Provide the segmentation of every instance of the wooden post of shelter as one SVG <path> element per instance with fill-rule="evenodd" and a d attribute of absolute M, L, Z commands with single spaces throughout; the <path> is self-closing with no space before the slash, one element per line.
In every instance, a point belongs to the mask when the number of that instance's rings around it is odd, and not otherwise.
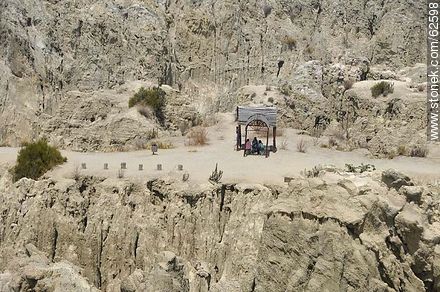
<path fill-rule="evenodd" d="M 246 144 L 247 138 L 248 127 L 246 125 L 245 130 L 245 136 L 244 141 Z"/>
<path fill-rule="evenodd" d="M 237 151 L 241 150 L 242 141 L 241 132 L 241 125 L 238 125 L 236 128 L 236 149 Z"/>
<path fill-rule="evenodd" d="M 275 151 L 276 148 L 276 127 L 277 126 L 273 127 L 273 145 Z"/>
<path fill-rule="evenodd" d="M 266 149 L 266 159 L 269 155 L 269 149 L 268 145 L 269 141 L 269 135 L 270 129 L 268 126 L 267 130 L 267 134 L 266 145 L 265 149 L 266 147 L 265 151 Z"/>

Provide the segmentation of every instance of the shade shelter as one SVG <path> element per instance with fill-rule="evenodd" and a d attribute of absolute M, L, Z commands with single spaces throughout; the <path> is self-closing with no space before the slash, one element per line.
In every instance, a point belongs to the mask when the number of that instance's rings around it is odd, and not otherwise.
<path fill-rule="evenodd" d="M 238 106 L 236 110 L 236 120 L 238 124 L 236 129 L 237 133 L 237 150 L 244 150 L 244 144 L 247 140 L 249 131 L 255 131 L 260 134 L 264 132 L 266 136 L 265 147 L 265 154 L 267 158 L 270 151 L 276 152 L 276 131 L 277 109 L 274 107 L 250 107 Z M 273 138 L 272 145 L 269 145 L 270 128 L 273 134 L 272 133 Z M 242 140 L 242 127 L 244 127 L 244 140 Z"/>

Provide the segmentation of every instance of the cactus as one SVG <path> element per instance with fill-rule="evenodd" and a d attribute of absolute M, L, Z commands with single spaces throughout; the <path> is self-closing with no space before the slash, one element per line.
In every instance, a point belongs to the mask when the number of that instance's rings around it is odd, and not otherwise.
<path fill-rule="evenodd" d="M 215 170 L 214 170 L 209 178 L 209 181 L 212 183 L 219 183 L 222 177 L 223 173 L 223 171 L 222 170 L 218 170 L 218 165 L 216 162 L 216 165 Z"/>

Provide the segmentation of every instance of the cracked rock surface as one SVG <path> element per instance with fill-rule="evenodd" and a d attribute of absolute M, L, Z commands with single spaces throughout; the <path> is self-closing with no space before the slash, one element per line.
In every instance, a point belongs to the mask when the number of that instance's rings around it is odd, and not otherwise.
<path fill-rule="evenodd" d="M 14 184 L 9 182 L 9 174 L 4 174 L 0 183 L 0 287 L 5 291 L 24 291 L 31 286 L 42 292 L 44 288 L 70 284 L 64 281 L 70 276 L 81 285 L 78 291 L 185 291 L 438 291 L 440 287 L 440 196 L 438 187 L 427 186 L 405 187 L 398 191 L 383 182 L 381 173 L 352 174 L 338 171 L 324 172 L 317 178 L 295 178 L 286 187 L 248 184 L 201 185 L 195 186 L 170 179 L 155 180 L 142 185 L 123 180 L 82 177 L 77 180 L 56 180 L 49 179 L 38 181 L 23 179 Z M 415 202 L 406 195 L 420 192 L 420 198 Z M 406 177 L 395 172 L 396 177 Z"/>
<path fill-rule="evenodd" d="M 125 85 L 138 81 L 143 85 L 166 84 L 179 91 L 180 101 L 168 100 L 174 109 L 167 112 L 169 120 L 178 120 L 177 124 L 164 126 L 175 131 L 183 123 L 194 124 L 195 117 L 190 117 L 195 109 L 204 114 L 213 110 L 230 111 L 237 105 L 242 87 L 259 85 L 277 88 L 287 84 L 295 93 L 277 104 L 287 126 L 311 131 L 317 124 L 339 119 L 349 108 L 357 120 L 352 130 L 354 147 L 368 148 L 373 153 L 388 154 L 392 149 L 410 142 L 400 138 L 410 136 L 418 141 L 423 141 L 425 99 L 415 100 L 406 93 L 399 93 L 392 99 L 377 103 L 344 92 L 344 82 L 358 82 L 383 79 L 402 81 L 409 74 L 413 86 L 422 85 L 426 70 L 420 74 L 417 63 L 425 63 L 425 7 L 421 1 L 411 0 L 373 1 L 355 0 L 347 2 L 305 0 L 286 1 L 186 0 L 182 1 L 166 0 L 59 0 L 10 0 L 0 3 L 0 144 L 15 146 L 44 135 L 65 149 L 86 150 L 111 150 L 122 145 L 134 146 L 158 125 L 126 107 L 130 94 L 121 94 Z M 403 123 L 409 113 L 411 120 L 408 125 Z M 359 91 L 369 93 L 371 85 Z M 114 101 L 116 95 L 122 105 Z"/>

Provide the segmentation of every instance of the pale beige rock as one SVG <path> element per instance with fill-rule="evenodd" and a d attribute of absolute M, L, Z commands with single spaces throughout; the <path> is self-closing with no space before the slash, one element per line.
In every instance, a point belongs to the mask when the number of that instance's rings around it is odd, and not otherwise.
<path fill-rule="evenodd" d="M 132 149 L 144 145 L 153 128 L 174 132 L 200 123 L 203 117 L 219 110 L 230 111 L 239 103 L 246 101 L 279 106 L 283 124 L 312 132 L 319 124 L 339 120 L 348 109 L 358 119 L 352 127 L 350 141 L 340 141 L 341 149 L 365 147 L 374 155 L 383 156 L 391 155 L 399 146 L 408 144 L 421 145 L 424 141 L 424 95 L 399 94 L 403 83 L 420 83 L 426 49 L 423 4 L 419 1 L 365 2 L 358 0 L 347 3 L 306 1 L 260 3 L 256 1 L 241 3 L 232 0 L 216 1 L 162 1 L 80 0 L 72 2 L 31 0 L 14 0 L 3 3 L 0 20 L 0 124 L 0 144 L 16 145 L 45 135 L 62 147 L 79 150 L 98 150 Z M 113 102 L 115 96 L 126 104 L 132 92 L 132 81 L 147 86 L 165 83 L 170 107 L 166 108 L 167 122 L 158 126 L 153 119 L 147 119 Z M 396 96 L 377 101 L 369 96 L 370 87 L 362 84 L 385 78 L 396 82 Z M 240 88 L 254 85 L 269 89 L 257 94 Z M 279 94 L 278 89 L 286 88 L 293 94 Z M 347 82 L 357 82 L 352 89 L 346 90 Z M 407 125 L 402 125 L 409 114 L 411 118 Z"/>
<path fill-rule="evenodd" d="M 93 286 L 104 291 L 260 291 L 394 291 L 405 289 L 412 291 L 422 291 L 438 285 L 438 217 L 428 217 L 430 206 L 438 202 L 438 197 L 431 195 L 431 205 L 408 203 L 405 196 L 381 184 L 379 174 L 348 174 L 334 168 L 331 173 L 325 173 L 318 179 L 295 178 L 285 187 L 269 187 L 250 184 L 193 186 L 173 178 L 151 181 L 143 185 L 124 180 L 82 177 L 78 180 L 22 180 L 13 185 L 2 187 L 0 213 L 1 252 L 0 257 L 0 287 L 17 287 L 20 278 L 34 279 L 37 288 L 70 289 L 68 277 L 72 277 L 85 288 Z M 428 186 L 423 186 L 427 194 L 436 190 Z M 25 188 L 29 195 L 19 197 Z M 87 279 L 88 284 L 81 280 L 78 275 Z"/>

